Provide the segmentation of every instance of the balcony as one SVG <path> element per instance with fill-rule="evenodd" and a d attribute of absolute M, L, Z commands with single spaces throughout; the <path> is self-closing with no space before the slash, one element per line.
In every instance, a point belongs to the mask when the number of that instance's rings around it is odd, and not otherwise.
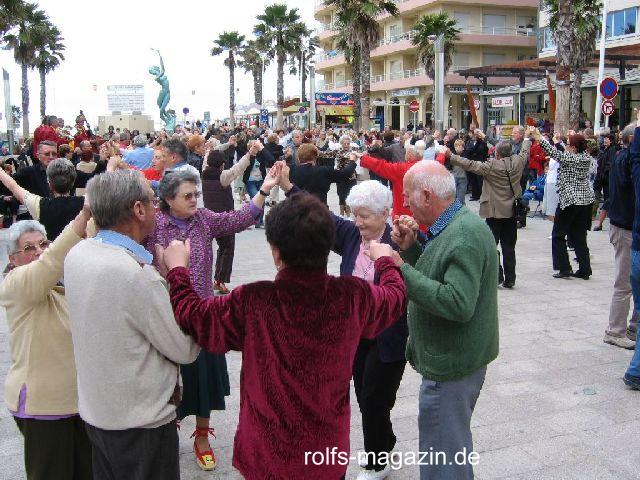
<path fill-rule="evenodd" d="M 334 22 L 330 24 L 322 24 L 317 30 L 320 41 L 325 40 L 337 34 L 336 26 Z"/>

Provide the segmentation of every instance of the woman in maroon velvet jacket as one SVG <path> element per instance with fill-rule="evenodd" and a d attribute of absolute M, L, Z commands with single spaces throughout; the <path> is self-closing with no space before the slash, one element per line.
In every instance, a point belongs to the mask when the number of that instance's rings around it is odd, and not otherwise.
<path fill-rule="evenodd" d="M 236 288 L 229 295 L 200 299 L 191 286 L 188 269 L 189 246 L 176 241 L 161 254 L 169 271 L 167 277 L 176 320 L 204 349 L 220 354 L 233 350 L 243 351 L 239 423 L 235 438 L 233 465 L 248 479 L 266 478 L 288 480 L 318 479 L 337 480 L 345 474 L 349 460 L 350 405 L 349 390 L 353 361 L 361 337 L 372 338 L 396 321 L 406 302 L 406 290 L 400 273 L 391 258 L 393 251 L 389 245 L 372 242 L 370 253 L 376 260 L 374 267 L 380 280 L 377 286 L 355 277 L 334 277 L 327 274 L 328 254 L 334 243 L 335 225 L 327 207 L 312 195 L 294 195 L 272 208 L 267 218 L 266 234 L 278 272 L 274 281 L 257 282 Z"/>

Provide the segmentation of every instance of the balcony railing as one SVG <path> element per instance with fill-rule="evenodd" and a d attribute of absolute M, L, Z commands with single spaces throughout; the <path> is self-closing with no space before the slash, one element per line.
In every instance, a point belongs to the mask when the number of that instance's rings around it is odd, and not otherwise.
<path fill-rule="evenodd" d="M 321 26 L 317 29 L 318 33 L 323 33 L 323 32 L 336 30 L 336 25 L 333 23 L 329 24 L 321 24 Z"/>
<path fill-rule="evenodd" d="M 337 50 L 332 50 L 330 51 L 329 51 L 317 54 L 314 58 L 316 63 L 330 60 L 344 54 L 344 52 Z"/>
<path fill-rule="evenodd" d="M 388 81 L 403 79 L 412 78 L 426 75 L 424 68 L 420 68 L 413 70 L 404 70 L 396 72 L 379 75 L 371 75 L 371 84 Z"/>

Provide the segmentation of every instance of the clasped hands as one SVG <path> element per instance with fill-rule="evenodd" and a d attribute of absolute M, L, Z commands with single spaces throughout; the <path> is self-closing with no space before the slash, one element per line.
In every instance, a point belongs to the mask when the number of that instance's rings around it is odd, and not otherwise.
<path fill-rule="evenodd" d="M 394 216 L 391 238 L 399 246 L 400 250 L 406 250 L 412 246 L 417 240 L 417 233 L 419 226 L 415 219 L 407 215 Z M 365 253 L 374 261 L 383 256 L 388 256 L 392 258 L 399 268 L 404 262 L 400 256 L 390 245 L 380 243 L 376 241 L 371 241 L 368 248 Z"/>

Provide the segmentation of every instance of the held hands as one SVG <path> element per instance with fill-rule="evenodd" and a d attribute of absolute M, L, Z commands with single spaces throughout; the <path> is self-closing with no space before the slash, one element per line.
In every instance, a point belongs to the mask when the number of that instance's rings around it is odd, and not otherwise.
<path fill-rule="evenodd" d="M 393 221 L 392 239 L 399 247 L 402 251 L 409 249 L 417 240 L 417 234 L 418 226 L 414 219 L 405 215 L 399 217 L 396 216 Z"/>
<path fill-rule="evenodd" d="M 188 239 L 185 241 L 173 240 L 168 247 L 164 248 L 157 243 L 155 247 L 159 273 L 165 278 L 168 272 L 177 267 L 189 268 L 190 248 L 190 240 Z"/>
<path fill-rule="evenodd" d="M 375 261 L 380 258 L 386 256 L 391 258 L 397 266 L 401 266 L 404 262 L 399 255 L 390 245 L 381 243 L 377 241 L 371 241 L 365 253 L 371 260 Z"/>

